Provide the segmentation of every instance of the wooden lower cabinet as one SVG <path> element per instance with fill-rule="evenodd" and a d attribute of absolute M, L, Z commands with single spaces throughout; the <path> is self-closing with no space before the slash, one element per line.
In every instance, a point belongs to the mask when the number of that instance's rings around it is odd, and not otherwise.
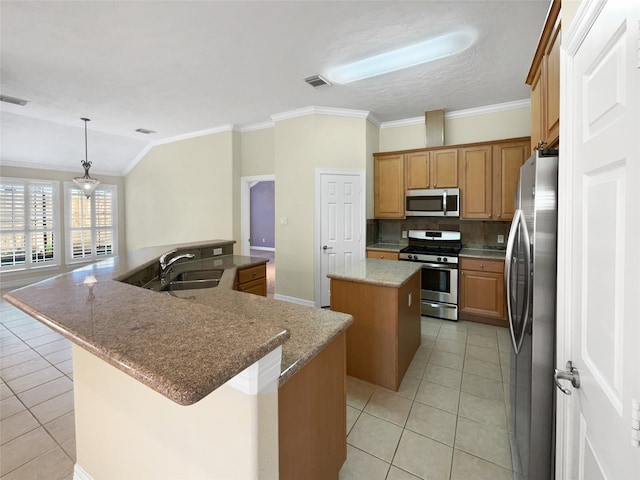
<path fill-rule="evenodd" d="M 399 260 L 399 254 L 395 252 L 386 251 L 380 250 L 367 250 L 367 255 L 366 253 L 367 258 L 379 259 L 392 260 Z"/>
<path fill-rule="evenodd" d="M 236 277 L 234 288 L 239 291 L 263 296 L 267 296 L 266 264 L 263 264 L 244 268 L 237 268 Z"/>
<path fill-rule="evenodd" d="M 506 318 L 506 304 L 504 280 L 504 261 L 498 259 L 474 258 L 460 257 L 459 319 L 475 321 L 501 326 L 508 326 Z"/>
<path fill-rule="evenodd" d="M 338 479 L 340 470 L 346 458 L 346 332 L 342 332 L 332 342 L 280 388 L 278 394 L 279 424 L 279 479 L 284 480 L 315 480 Z"/>
<path fill-rule="evenodd" d="M 399 288 L 345 280 L 331 279 L 331 310 L 352 314 L 355 320 L 347 331 L 347 374 L 389 389 L 397 391 L 413 357 L 421 342 L 420 287 L 420 270 Z"/>

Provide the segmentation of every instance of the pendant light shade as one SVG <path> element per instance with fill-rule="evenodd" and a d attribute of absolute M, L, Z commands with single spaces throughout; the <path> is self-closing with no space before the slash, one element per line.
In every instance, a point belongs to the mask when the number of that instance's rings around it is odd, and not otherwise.
<path fill-rule="evenodd" d="M 80 177 L 76 177 L 72 180 L 83 190 L 84 195 L 88 198 L 90 198 L 96 188 L 100 183 L 100 181 L 94 178 L 89 175 L 89 170 L 93 162 L 88 161 L 87 134 L 87 123 L 91 120 L 87 118 L 81 118 L 85 123 L 85 159 L 81 161 L 81 163 L 85 171 L 84 176 Z"/>

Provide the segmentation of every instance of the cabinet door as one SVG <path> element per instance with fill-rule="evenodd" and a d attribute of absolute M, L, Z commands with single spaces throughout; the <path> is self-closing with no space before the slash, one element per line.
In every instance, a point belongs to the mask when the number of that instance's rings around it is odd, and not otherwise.
<path fill-rule="evenodd" d="M 394 154 L 390 155 L 374 156 L 374 216 L 377 218 L 405 218 L 404 207 L 404 156 L 401 154 Z"/>
<path fill-rule="evenodd" d="M 399 254 L 394 252 L 387 251 L 371 250 L 367 250 L 367 258 L 377 259 L 394 260 L 399 260 Z"/>
<path fill-rule="evenodd" d="M 552 35 L 544 60 L 544 69 L 546 97 L 545 122 L 547 147 L 553 147 L 557 146 L 559 135 L 560 72 L 560 29 L 558 28 Z"/>
<path fill-rule="evenodd" d="M 483 271 L 462 270 L 460 278 L 460 311 L 469 314 L 498 319 L 505 319 L 505 303 L 503 274 Z"/>
<path fill-rule="evenodd" d="M 453 188 L 458 187 L 458 149 L 449 149 L 447 150 L 439 150 L 430 152 L 431 183 L 433 188 Z"/>
<path fill-rule="evenodd" d="M 535 151 L 541 141 L 545 141 L 546 133 L 546 127 L 543 123 L 546 117 L 544 111 L 542 73 L 542 69 L 540 69 L 534 77 L 531 86 L 531 152 Z"/>
<path fill-rule="evenodd" d="M 490 219 L 492 216 L 492 146 L 480 146 L 460 149 L 461 166 L 460 170 L 462 203 L 462 213 L 461 218 L 466 219 Z"/>
<path fill-rule="evenodd" d="M 493 147 L 493 219 L 501 221 L 512 220 L 515 210 L 515 197 L 519 180 L 520 168 L 529 156 L 529 142 L 516 143 L 497 145 Z"/>
<path fill-rule="evenodd" d="M 418 152 L 406 154 L 407 185 L 406 189 L 424 189 L 429 188 L 430 183 L 429 152 Z"/>

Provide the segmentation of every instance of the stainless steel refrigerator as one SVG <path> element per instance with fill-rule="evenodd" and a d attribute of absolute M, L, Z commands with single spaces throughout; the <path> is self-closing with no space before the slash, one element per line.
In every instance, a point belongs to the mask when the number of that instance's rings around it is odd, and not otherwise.
<path fill-rule="evenodd" d="M 521 167 L 519 188 L 516 197 L 516 209 L 509 233 L 505 263 L 505 282 L 507 297 L 507 306 L 512 344 L 510 390 L 510 438 L 515 479 L 530 480 L 548 480 L 554 477 L 554 398 L 555 390 L 553 377 L 555 360 L 557 241 L 557 183 L 558 161 L 557 150 L 538 151 Z"/>

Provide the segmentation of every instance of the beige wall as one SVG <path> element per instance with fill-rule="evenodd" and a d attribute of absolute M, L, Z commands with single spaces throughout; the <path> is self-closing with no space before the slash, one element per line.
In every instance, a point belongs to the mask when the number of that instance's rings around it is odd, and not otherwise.
<path fill-rule="evenodd" d="M 277 269 L 276 294 L 312 301 L 314 300 L 315 270 L 314 266 L 315 214 L 315 168 L 365 171 L 367 162 L 366 147 L 367 121 L 363 119 L 325 115 L 308 115 L 301 117 L 275 122 L 275 157 L 276 197 L 275 201 Z M 287 217 L 287 225 L 281 225 L 281 217 Z"/>
<path fill-rule="evenodd" d="M 380 135 L 380 131 L 378 127 L 367 121 L 366 126 L 366 203 L 366 218 L 369 219 L 374 218 L 374 182 L 373 159 L 373 153 L 379 152 Z"/>
<path fill-rule="evenodd" d="M 77 172 L 73 172 L 38 169 L 18 167 L 2 166 L 0 175 L 4 177 L 50 180 L 59 181 L 60 237 L 62 256 L 60 267 L 50 267 L 25 272 L 3 273 L 2 278 L 3 288 L 13 288 L 26 285 L 77 268 L 83 264 L 75 263 L 69 266 L 65 265 L 66 259 L 66 248 L 64 228 L 65 211 L 64 206 L 64 182 L 72 181 L 73 177 L 79 176 L 83 173 L 80 165 Z M 92 172 L 92 176 L 99 179 L 103 184 L 116 185 L 117 189 L 118 221 L 118 253 L 123 253 L 127 250 L 125 220 L 125 196 L 124 177 L 101 175 Z"/>
<path fill-rule="evenodd" d="M 490 113 L 452 118 L 445 118 L 445 145 L 451 145 L 496 140 L 529 136 L 531 133 L 530 110 L 529 106 L 520 108 Z M 380 139 L 379 148 L 381 152 L 422 148 L 426 147 L 425 124 L 413 124 L 404 126 L 385 128 L 380 128 Z"/>
<path fill-rule="evenodd" d="M 238 165 L 233 153 L 235 133 L 228 131 L 179 141 L 154 147 L 133 169 L 125 178 L 125 199 L 127 203 L 127 247 L 132 250 L 148 246 L 213 239 L 231 239 L 234 235 L 233 203 L 234 169 Z"/>
<path fill-rule="evenodd" d="M 274 147 L 274 140 L 275 128 L 265 128 L 263 129 L 244 132 L 240 135 L 241 161 L 241 176 L 269 175 L 274 173 L 274 156 L 275 152 Z"/>

